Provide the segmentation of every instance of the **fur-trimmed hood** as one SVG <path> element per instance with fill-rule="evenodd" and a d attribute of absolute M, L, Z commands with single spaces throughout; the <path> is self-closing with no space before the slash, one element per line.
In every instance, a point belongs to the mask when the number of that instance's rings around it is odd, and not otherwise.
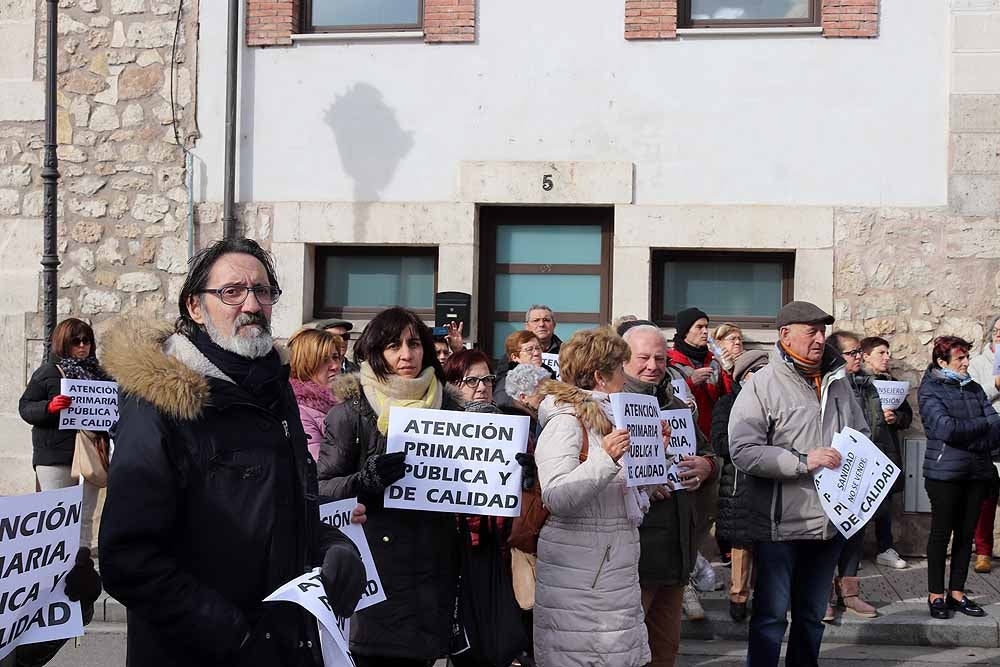
<path fill-rule="evenodd" d="M 542 383 L 540 390 L 545 397 L 539 408 L 539 422 L 542 428 L 555 416 L 561 414 L 573 414 L 580 418 L 583 423 L 588 429 L 604 435 L 610 432 L 614 428 L 597 399 L 594 392 L 578 388 L 562 382 L 552 380 Z"/>
<path fill-rule="evenodd" d="M 105 369 L 118 383 L 122 391 L 142 398 L 170 417 L 183 420 L 193 420 L 199 418 L 210 399 L 209 377 L 232 383 L 234 382 L 205 357 L 188 338 L 173 331 L 173 327 L 167 322 L 148 322 L 123 319 L 113 326 L 105 337 L 103 348 L 103 364 Z M 281 346 L 276 346 L 283 363 L 287 363 L 287 352 Z"/>

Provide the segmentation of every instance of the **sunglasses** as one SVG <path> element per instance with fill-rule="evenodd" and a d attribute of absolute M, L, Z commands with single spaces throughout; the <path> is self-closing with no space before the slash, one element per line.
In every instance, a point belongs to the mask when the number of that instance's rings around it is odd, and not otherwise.
<path fill-rule="evenodd" d="M 73 346 L 80 345 L 90 345 L 93 341 L 88 337 L 75 337 L 70 340 Z"/>

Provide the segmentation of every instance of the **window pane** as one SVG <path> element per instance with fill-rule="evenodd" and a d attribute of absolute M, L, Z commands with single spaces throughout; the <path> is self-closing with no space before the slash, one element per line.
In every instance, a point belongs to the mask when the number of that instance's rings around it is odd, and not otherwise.
<path fill-rule="evenodd" d="M 499 359 L 504 356 L 504 344 L 507 336 L 516 331 L 522 330 L 524 327 L 523 323 L 517 322 L 495 322 L 493 332 L 493 341 L 492 358 Z M 567 341 L 575 331 L 582 329 L 590 329 L 598 327 L 598 323 L 557 323 L 555 334 L 562 340 Z"/>
<path fill-rule="evenodd" d="M 596 225 L 502 225 L 497 227 L 497 243 L 496 262 L 502 264 L 515 263 L 538 264 L 588 264 L 597 265 L 601 263 L 601 227 Z"/>
<path fill-rule="evenodd" d="M 433 308 L 434 300 L 435 258 L 431 256 L 406 256 L 336 255 L 327 257 L 324 269 L 326 302 L 323 307 L 373 307 L 380 308 L 399 305 L 411 308 Z"/>
<path fill-rule="evenodd" d="M 809 18 L 811 0 L 691 0 L 691 20 L 743 20 L 782 19 L 786 18 L 803 19 Z"/>
<path fill-rule="evenodd" d="M 314 26 L 332 27 L 378 25 L 416 25 L 419 21 L 420 0 L 312 0 L 312 22 Z"/>
<path fill-rule="evenodd" d="M 663 271 L 663 308 L 665 314 L 671 316 L 680 310 L 690 307 L 697 307 L 713 316 L 726 317 L 774 317 L 782 305 L 782 265 L 777 262 L 729 262 L 722 260 L 716 262 L 666 262 Z"/>
<path fill-rule="evenodd" d="M 544 304 L 553 309 L 557 317 L 559 312 L 600 312 L 600 275 L 566 275 L 550 274 L 538 275 L 516 274 L 502 274 L 496 276 L 495 295 L 495 310 L 500 311 L 524 312 L 533 304 Z"/>

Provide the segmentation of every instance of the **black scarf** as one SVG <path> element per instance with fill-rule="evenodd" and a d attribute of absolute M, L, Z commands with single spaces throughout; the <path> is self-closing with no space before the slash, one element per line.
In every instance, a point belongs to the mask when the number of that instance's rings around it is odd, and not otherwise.
<path fill-rule="evenodd" d="M 689 344 L 682 338 L 675 336 L 674 341 L 674 347 L 683 354 L 690 360 L 700 366 L 704 366 L 709 352 L 708 346 L 702 347 L 695 347 Z"/>
<path fill-rule="evenodd" d="M 273 349 L 264 357 L 251 359 L 224 349 L 217 345 L 203 329 L 197 328 L 191 340 L 197 349 L 215 366 L 249 394 L 253 402 L 268 409 L 272 409 L 281 397 L 282 384 L 287 378 L 287 369 L 282 363 L 277 351 Z"/>
<path fill-rule="evenodd" d="M 92 354 L 84 359 L 79 359 L 72 357 L 56 358 L 56 364 L 62 372 L 63 376 L 68 379 L 106 381 L 111 379 L 101 367 L 95 355 Z"/>

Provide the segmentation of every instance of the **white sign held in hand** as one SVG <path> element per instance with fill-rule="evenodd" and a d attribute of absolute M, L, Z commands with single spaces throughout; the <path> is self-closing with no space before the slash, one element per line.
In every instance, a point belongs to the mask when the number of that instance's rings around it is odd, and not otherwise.
<path fill-rule="evenodd" d="M 66 379 L 61 379 L 60 390 L 61 394 L 70 397 L 72 401 L 71 406 L 59 412 L 59 429 L 64 430 L 70 429 L 74 430 L 109 431 L 118 419 L 118 386 L 115 382 Z"/>
<path fill-rule="evenodd" d="M 356 667 L 349 649 L 348 637 L 349 633 L 349 619 L 342 619 L 336 616 L 328 604 L 325 589 L 321 579 L 320 568 L 315 568 L 310 572 L 304 574 L 280 587 L 263 602 L 291 602 L 299 605 L 311 613 L 317 621 L 321 642 L 321 649 L 324 660 L 324 667 Z"/>
<path fill-rule="evenodd" d="M 696 452 L 697 441 L 693 416 L 690 409 L 666 410 L 661 412 L 661 417 L 669 423 L 671 429 L 670 444 L 667 454 L 669 466 L 667 475 L 669 484 L 673 490 L 684 490 L 685 486 L 681 483 L 678 465 L 684 456 L 694 456 Z"/>
<path fill-rule="evenodd" d="M 819 468 L 814 473 L 814 482 L 825 512 L 843 536 L 848 539 L 861 530 L 890 495 L 893 486 L 901 471 L 869 438 L 854 429 L 846 428 L 842 432 L 835 435 L 831 446 L 841 454 L 841 465 L 836 469 Z"/>
<path fill-rule="evenodd" d="M 671 381 L 675 396 L 684 402 L 688 402 L 691 397 L 690 390 L 686 381 L 684 378 Z"/>
<path fill-rule="evenodd" d="M 872 383 L 878 392 L 883 409 L 894 410 L 898 409 L 906 399 L 909 391 L 909 382 L 892 381 L 874 380 Z"/>
<path fill-rule="evenodd" d="M 358 611 L 387 600 L 365 533 L 363 525 L 350 523 L 350 519 L 353 509 L 358 504 L 357 497 L 343 500 L 324 504 L 320 506 L 320 515 L 321 521 L 338 529 L 353 542 L 359 551 L 366 570 L 366 587 L 361 600 L 357 607 Z"/>
<path fill-rule="evenodd" d="M 429 511 L 512 517 L 520 515 L 522 469 L 515 456 L 526 451 L 530 419 L 526 416 L 515 416 L 491 413 L 471 413 L 396 407 L 390 413 L 386 452 L 406 452 L 405 476 L 385 490 L 385 507 Z"/>
<path fill-rule="evenodd" d="M 660 412 L 657 400 L 654 396 L 629 393 L 611 394 L 610 399 L 616 428 L 628 429 L 630 437 L 630 442 L 621 463 L 626 469 L 627 486 L 662 484 L 667 482 L 667 462 L 663 444 Z"/>
<path fill-rule="evenodd" d="M 559 355 L 550 353 L 542 353 L 542 364 L 552 370 L 555 374 L 557 380 L 561 380 L 561 376 L 559 362 Z"/>

